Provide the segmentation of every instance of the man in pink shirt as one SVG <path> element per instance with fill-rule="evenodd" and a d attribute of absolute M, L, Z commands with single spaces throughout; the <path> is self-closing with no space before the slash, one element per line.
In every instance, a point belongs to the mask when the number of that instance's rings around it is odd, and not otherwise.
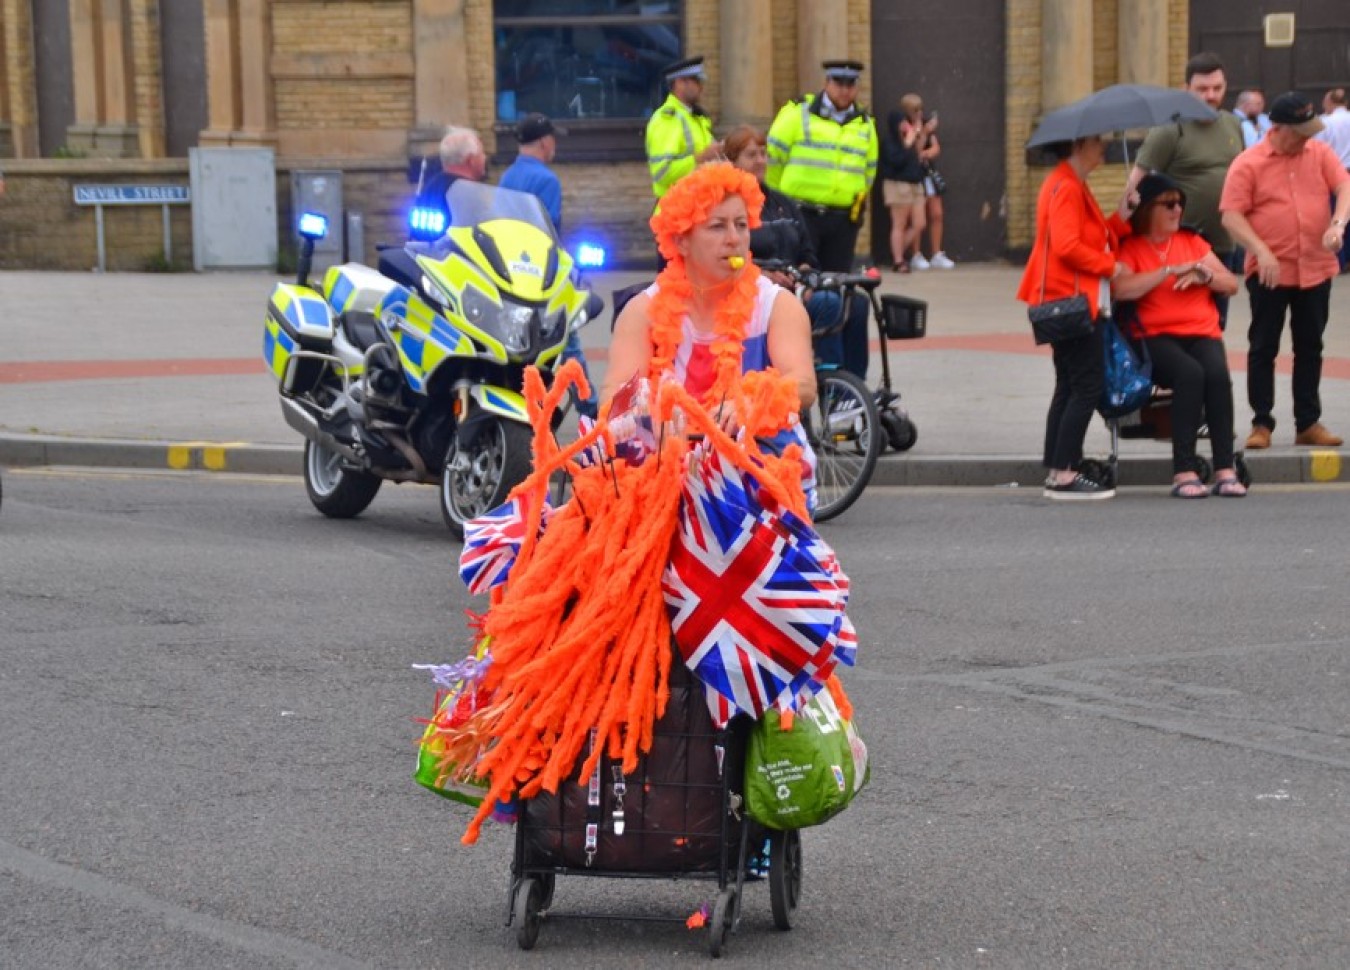
<path fill-rule="evenodd" d="M 1350 214 L 1350 176 L 1327 144 L 1310 139 L 1324 127 L 1309 99 L 1292 91 L 1274 99 L 1269 114 L 1272 126 L 1266 138 L 1237 157 L 1227 174 L 1220 202 L 1223 225 L 1246 251 L 1245 275 L 1251 306 L 1247 383 L 1254 424 L 1245 445 L 1249 449 L 1269 448 L 1274 427 L 1274 369 L 1286 314 L 1289 318 L 1294 357 L 1292 382 L 1297 445 L 1340 446 L 1343 440 L 1321 424 L 1320 383 L 1324 332 L 1328 317 L 1331 281 L 1338 271 L 1337 258 Z M 1328 214 L 1327 195 L 1335 195 L 1335 212 Z"/>

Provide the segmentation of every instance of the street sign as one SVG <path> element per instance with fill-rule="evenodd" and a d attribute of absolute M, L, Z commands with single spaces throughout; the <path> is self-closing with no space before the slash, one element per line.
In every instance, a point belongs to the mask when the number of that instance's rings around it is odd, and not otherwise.
<path fill-rule="evenodd" d="M 112 185 L 86 184 L 73 186 L 74 203 L 78 205 L 110 205 L 177 204 L 190 202 L 190 189 L 185 185 Z"/>
<path fill-rule="evenodd" d="M 114 185 L 87 184 L 73 186 L 74 204 L 84 206 L 95 206 L 96 240 L 98 256 L 98 272 L 104 272 L 106 265 L 104 218 L 103 206 L 134 205 L 160 205 L 162 210 L 164 259 L 167 266 L 171 261 L 171 244 L 169 206 L 173 204 L 188 204 L 191 200 L 189 187 L 180 185 Z"/>

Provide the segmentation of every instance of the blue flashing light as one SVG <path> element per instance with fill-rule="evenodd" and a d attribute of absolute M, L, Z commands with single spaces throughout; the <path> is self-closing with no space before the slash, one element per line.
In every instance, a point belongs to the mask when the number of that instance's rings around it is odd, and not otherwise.
<path fill-rule="evenodd" d="M 582 268 L 599 269 L 603 268 L 607 261 L 607 251 L 601 246 L 588 243 L 581 243 L 577 249 L 576 259 L 578 266 Z"/>
<path fill-rule="evenodd" d="M 317 241 L 326 237 L 328 228 L 328 218 L 320 213 L 306 212 L 300 216 L 298 224 L 298 233 L 303 238 Z"/>
<path fill-rule="evenodd" d="M 431 240 L 437 239 L 444 234 L 446 222 L 446 214 L 442 210 L 426 207 L 414 207 L 409 214 L 409 221 L 410 233 L 414 239 Z"/>

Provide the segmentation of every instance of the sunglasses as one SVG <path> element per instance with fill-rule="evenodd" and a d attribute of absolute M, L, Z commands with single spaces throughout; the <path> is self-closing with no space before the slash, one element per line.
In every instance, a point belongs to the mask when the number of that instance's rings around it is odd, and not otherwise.
<path fill-rule="evenodd" d="M 1186 204 L 1180 200 L 1169 200 L 1155 203 L 1159 206 L 1170 210 L 1172 209 L 1183 210 Z"/>

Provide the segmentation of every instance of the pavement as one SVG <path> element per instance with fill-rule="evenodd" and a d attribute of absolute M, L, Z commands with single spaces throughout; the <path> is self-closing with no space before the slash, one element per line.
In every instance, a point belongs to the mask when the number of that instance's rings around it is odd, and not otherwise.
<path fill-rule="evenodd" d="M 269 293 L 280 277 L 257 273 L 162 274 L 84 273 L 0 272 L 0 303 L 4 316 L 0 361 L 0 467 L 56 465 L 191 469 L 262 474 L 301 474 L 301 439 L 282 420 L 273 379 L 261 361 L 262 319 Z M 967 264 L 948 271 L 885 275 L 882 290 L 928 301 L 927 337 L 888 345 L 893 384 L 919 431 L 916 445 L 905 454 L 885 453 L 872 482 L 882 486 L 1038 486 L 1045 476 L 1038 457 L 1053 377 L 1048 350 L 1033 345 L 1023 305 L 1013 299 L 1021 269 L 1008 264 Z M 1270 450 L 1246 455 L 1256 484 L 1350 480 L 1349 450 L 1295 447 L 1287 354 L 1278 363 L 1275 444 Z M 1322 388 L 1325 424 L 1337 433 L 1350 434 L 1350 276 L 1334 282 Z M 1129 438 L 1120 443 L 1121 485 L 1163 485 L 1170 482 L 1170 442 Z M 1231 307 L 1227 341 L 1234 378 L 1239 437 L 1244 436 L 1251 416 L 1245 404 L 1246 298 L 1241 293 Z M 594 377 L 604 372 L 609 314 L 582 332 Z M 608 301 L 612 291 L 650 276 L 633 272 L 596 272 L 587 282 Z M 1106 456 L 1111 444 L 1104 422 L 1095 420 L 1086 443 L 1088 455 Z M 870 380 L 881 379 L 875 353 Z"/>

